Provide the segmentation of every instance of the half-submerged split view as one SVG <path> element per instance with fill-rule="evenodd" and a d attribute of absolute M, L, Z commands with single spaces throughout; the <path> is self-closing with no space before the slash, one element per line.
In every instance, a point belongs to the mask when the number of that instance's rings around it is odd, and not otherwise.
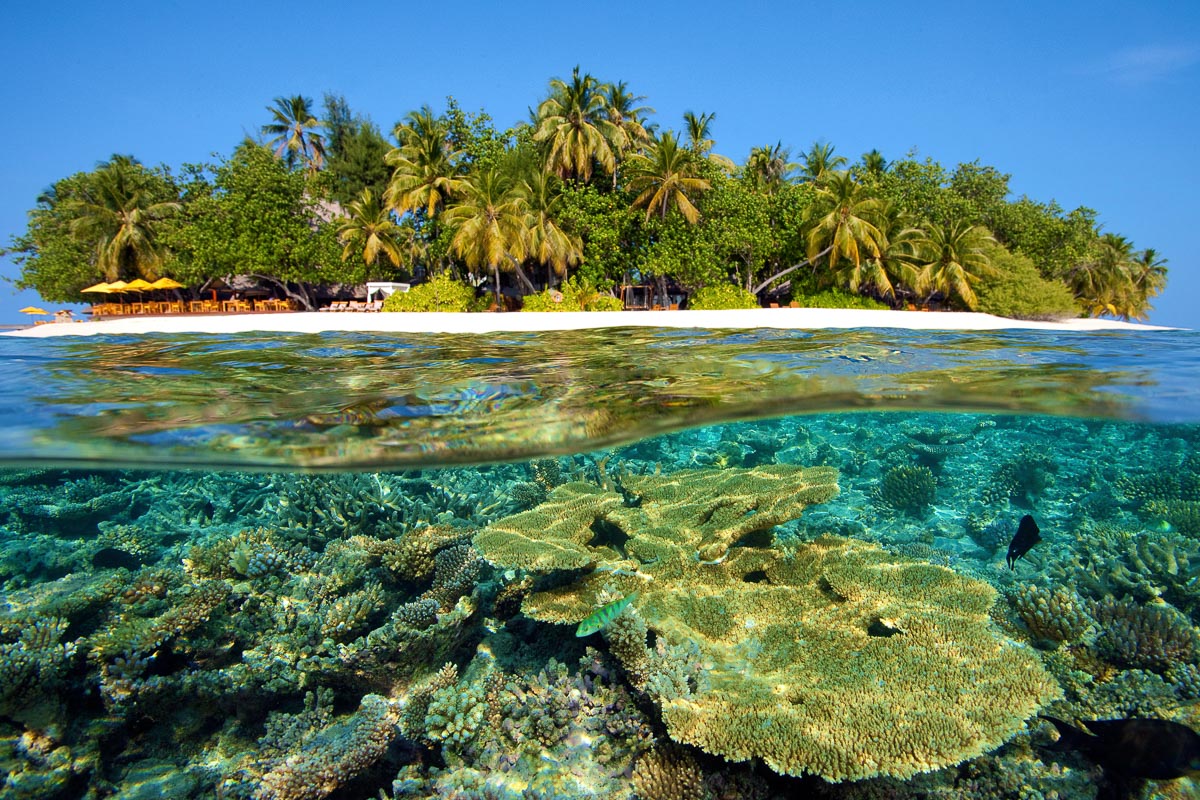
<path fill-rule="evenodd" d="M 1192 332 L 713 331 L 651 328 L 507 335 L 391 334 L 111 336 L 0 341 L 0 438 L 8 465 L 0 475 L 0 793 L 7 798 L 483 799 L 1059 798 L 1196 796 L 1200 738 L 1200 341 Z"/>

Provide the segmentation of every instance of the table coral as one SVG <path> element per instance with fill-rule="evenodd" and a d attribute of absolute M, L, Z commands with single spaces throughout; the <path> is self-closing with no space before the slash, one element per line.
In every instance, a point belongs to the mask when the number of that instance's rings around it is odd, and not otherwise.
<path fill-rule="evenodd" d="M 593 567 L 565 585 L 529 594 L 522 608 L 527 615 L 547 621 L 575 623 L 612 597 L 640 592 L 634 606 L 656 638 L 654 650 L 626 635 L 618 654 L 660 705 L 671 738 L 735 761 L 758 757 L 785 775 L 812 772 L 834 782 L 883 775 L 904 777 L 962 761 L 1001 744 L 1059 690 L 1031 650 L 1006 638 L 988 619 L 995 590 L 948 570 L 891 555 L 874 546 L 830 537 L 790 550 L 767 547 L 771 527 L 797 517 L 805 506 L 836 494 L 836 469 L 776 467 L 747 470 L 690 470 L 668 476 L 625 476 L 621 488 L 639 503 L 611 502 L 621 495 L 569 485 L 554 491 L 545 507 L 497 522 L 476 537 L 476 544 L 493 564 L 548 572 Z M 698 680 L 655 682 L 655 653 L 691 645 L 706 668 Z M 657 685 L 671 685 L 669 696 L 653 694 Z M 537 557 L 543 535 L 549 557 Z M 873 635 L 879 626 L 897 635 Z"/>

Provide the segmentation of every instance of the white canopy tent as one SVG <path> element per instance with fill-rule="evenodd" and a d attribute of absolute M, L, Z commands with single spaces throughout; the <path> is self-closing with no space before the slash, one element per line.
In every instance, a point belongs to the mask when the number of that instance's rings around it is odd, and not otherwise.
<path fill-rule="evenodd" d="M 397 292 L 407 292 L 410 288 L 410 284 L 406 283 L 392 282 L 367 282 L 366 301 L 371 302 L 373 295 L 378 292 L 383 299 Z"/>

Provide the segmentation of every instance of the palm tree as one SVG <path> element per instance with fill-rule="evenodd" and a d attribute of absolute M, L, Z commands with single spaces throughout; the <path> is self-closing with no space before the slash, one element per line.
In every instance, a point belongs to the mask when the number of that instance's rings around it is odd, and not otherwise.
<path fill-rule="evenodd" d="M 1132 283 L 1130 271 L 1136 257 L 1132 242 L 1122 235 L 1105 234 L 1099 237 L 1094 255 L 1076 265 L 1068 272 L 1067 281 L 1077 299 L 1093 317 L 1105 314 L 1121 317 L 1123 308 L 1129 305 L 1125 298 Z"/>
<path fill-rule="evenodd" d="M 616 83 L 604 85 L 602 91 L 607 108 L 608 118 L 612 125 L 610 145 L 617 160 L 623 159 L 626 152 L 631 149 L 637 149 L 649 142 L 651 137 L 644 126 L 643 121 L 646 115 L 654 113 L 654 109 L 647 106 L 638 106 L 634 104 L 647 99 L 643 96 L 636 96 L 629 92 L 625 80 Z M 614 173 L 614 187 L 616 178 Z"/>
<path fill-rule="evenodd" d="M 395 169 L 383 199 L 399 214 L 420 209 L 431 220 L 464 186 L 459 165 L 461 153 L 451 148 L 448 130 L 443 122 L 434 117 L 431 109 L 426 105 L 419 110 L 410 112 L 395 132 L 401 146 L 386 154 L 385 161 Z"/>
<path fill-rule="evenodd" d="M 359 253 L 367 267 L 378 266 L 381 256 L 386 256 L 393 266 L 400 266 L 402 259 L 402 229 L 395 223 L 390 210 L 386 208 L 370 189 L 363 189 L 358 199 L 349 203 L 347 209 L 349 215 L 340 226 L 338 234 L 339 241 L 345 246 L 341 257 L 345 262 L 354 253 Z"/>
<path fill-rule="evenodd" d="M 819 141 L 813 144 L 808 152 L 804 154 L 800 169 L 802 180 L 810 182 L 820 182 L 828 174 L 847 164 L 846 158 L 834 155 L 835 147 L 831 144 Z"/>
<path fill-rule="evenodd" d="M 564 231 L 557 223 L 555 218 L 561 207 L 561 181 L 555 174 L 533 169 L 524 177 L 519 190 L 524 199 L 527 211 L 528 257 L 547 268 L 548 285 L 551 271 L 561 279 L 569 267 L 577 265 L 582 259 L 582 243 L 579 237 Z"/>
<path fill-rule="evenodd" d="M 698 156 L 704 157 L 716 165 L 728 174 L 733 174 L 737 167 L 729 158 L 711 151 L 716 142 L 711 138 L 711 125 L 715 117 L 715 113 L 702 113 L 698 115 L 688 110 L 683 116 L 688 138 L 688 148 Z"/>
<path fill-rule="evenodd" d="M 274 137 L 268 144 L 276 147 L 276 155 L 284 157 L 289 167 L 294 167 L 298 156 L 302 156 L 312 170 L 320 167 L 324 160 L 325 154 L 323 136 L 313 130 L 323 127 L 323 123 L 311 112 L 312 100 L 301 95 L 274 98 L 274 106 L 266 107 L 275 120 L 261 127 L 262 133 Z"/>
<path fill-rule="evenodd" d="M 445 220 L 457 228 L 449 247 L 470 269 L 490 269 L 493 275 L 494 293 L 498 304 L 500 299 L 500 273 L 501 268 L 517 270 L 530 293 L 536 290 L 519 269 L 520 262 L 527 257 L 529 250 L 529 236 L 526 221 L 526 205 L 523 198 L 513 190 L 511 181 L 499 170 L 493 167 L 462 181 L 462 199 L 446 211 Z"/>
<path fill-rule="evenodd" d="M 1131 264 L 1131 270 L 1135 297 L 1141 302 L 1139 312 L 1131 315 L 1142 320 L 1150 309 L 1149 300 L 1160 293 L 1165 288 L 1167 279 L 1167 260 L 1160 257 L 1156 250 L 1152 248 L 1147 248 L 1136 255 Z"/>
<path fill-rule="evenodd" d="M 835 269 L 841 259 L 848 259 L 856 270 L 860 267 L 865 252 L 868 258 L 879 259 L 885 236 L 875 224 L 883 207 L 882 201 L 873 197 L 845 171 L 826 172 L 823 183 L 817 190 L 814 203 L 806 216 L 815 222 L 808 235 L 807 255 L 810 262 L 815 262 L 822 252 L 827 252 L 829 264 Z"/>
<path fill-rule="evenodd" d="M 842 262 L 845 266 L 837 272 L 838 281 L 855 293 L 872 287 L 878 296 L 895 305 L 901 287 L 914 292 L 922 291 L 921 272 L 917 265 L 921 245 L 926 235 L 898 206 L 884 201 L 873 216 L 875 226 L 881 235 L 878 241 L 879 253 L 856 264 L 849 261 Z"/>
<path fill-rule="evenodd" d="M 860 159 L 861 169 L 865 176 L 873 178 L 877 178 L 887 171 L 889 164 L 880 152 L 876 148 L 863 154 Z"/>
<path fill-rule="evenodd" d="M 104 272 L 106 280 L 115 281 L 125 275 L 136 275 L 152 282 L 159 277 L 156 270 L 162 261 L 162 249 L 157 241 L 163 220 L 180 210 L 180 202 L 160 200 L 152 196 L 148 174 L 142 165 L 130 157 L 114 155 L 109 161 L 101 164 L 80 193 L 67 201 L 72 219 L 70 226 L 72 233 L 81 240 L 95 243 L 98 267 Z"/>
<path fill-rule="evenodd" d="M 702 113 L 698 115 L 689 110 L 685 112 L 683 116 L 688 137 L 688 146 L 698 155 L 706 155 L 716 143 L 711 137 L 711 125 L 715 117 L 715 113 Z"/>
<path fill-rule="evenodd" d="M 987 229 L 973 225 L 959 218 L 945 223 L 930 225 L 921 244 L 922 257 L 926 262 L 921 274 L 921 283 L 930 293 L 939 292 L 951 299 L 958 297 L 971 311 L 976 308 L 978 300 L 973 288 L 980 278 L 993 272 L 987 248 L 996 241 Z"/>
<path fill-rule="evenodd" d="M 575 178 L 587 181 L 591 178 L 594 161 L 611 174 L 616 168 L 616 157 L 609 142 L 620 140 L 616 126 L 609 117 L 605 94 L 606 87 L 589 74 L 581 74 L 579 66 L 575 66 L 569 83 L 557 78 L 550 81 L 550 95 L 537 109 L 534 140 L 547 145 L 546 168 L 556 172 L 563 178 Z"/>
<path fill-rule="evenodd" d="M 778 142 L 773 146 L 753 147 L 744 170 L 756 188 L 768 194 L 773 194 L 788 181 L 796 165 L 788 161 L 790 152 Z"/>
<path fill-rule="evenodd" d="M 646 207 L 647 220 L 657 212 L 664 220 L 673 204 L 692 225 L 699 221 L 700 213 L 689 196 L 711 188 L 710 181 L 696 176 L 697 163 L 691 151 L 679 147 L 673 133 L 667 132 L 651 144 L 646 154 L 639 154 L 630 159 L 627 170 L 630 177 L 629 186 L 632 191 L 639 192 L 633 203 L 633 207 Z"/>

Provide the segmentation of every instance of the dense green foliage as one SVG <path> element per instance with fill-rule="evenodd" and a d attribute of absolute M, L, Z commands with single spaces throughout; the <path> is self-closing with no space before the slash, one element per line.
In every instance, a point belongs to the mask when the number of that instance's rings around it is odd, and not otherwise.
<path fill-rule="evenodd" d="M 391 295 L 384 302 L 383 311 L 398 312 L 463 312 L 484 310 L 488 303 L 487 299 L 477 297 L 474 288 L 453 279 L 448 273 L 443 273 L 405 292 L 398 292 Z"/>
<path fill-rule="evenodd" d="M 832 288 L 809 293 L 793 294 L 791 300 L 796 306 L 806 308 L 885 310 L 889 308 L 887 304 L 860 294 Z"/>
<path fill-rule="evenodd" d="M 688 309 L 695 310 L 749 309 L 760 307 L 757 298 L 753 294 L 742 288 L 728 284 L 717 284 L 701 288 L 689 298 Z"/>
<path fill-rule="evenodd" d="M 180 179 L 122 156 L 55 183 L 30 213 L 28 230 L 9 246 L 23 271 L 17 285 L 38 290 L 47 300 L 83 300 L 81 289 L 97 281 L 166 275 L 196 288 L 217 277 L 251 276 L 312 307 L 325 287 L 453 272 L 527 298 L 526 307 L 561 307 L 549 292 L 572 277 L 605 291 L 631 283 L 652 284 L 660 301 L 672 284 L 693 295 L 688 305 L 765 303 L 792 296 L 800 302 L 893 307 L 922 304 L 955 309 L 982 309 L 1034 318 L 1078 313 L 1143 319 L 1166 284 L 1166 262 L 1158 253 L 1100 229 L 1096 211 L 1011 196 L 1008 175 L 977 161 L 950 168 L 912 154 L 890 161 L 874 149 L 852 162 L 825 141 L 815 143 L 795 159 L 782 141 L 753 148 L 741 165 L 716 152 L 715 113 L 684 114 L 682 134 L 651 120 L 652 110 L 624 81 L 606 82 L 576 68 L 567 79 L 552 79 L 528 121 L 500 130 L 486 113 L 465 113 L 451 97 L 441 113 L 427 105 L 406 113 L 387 138 L 370 120 L 355 114 L 341 96 L 325 95 L 323 117 L 303 94 L 276 97 L 260 130 L 268 145 L 245 142 L 219 164 L 185 166 Z"/>
<path fill-rule="evenodd" d="M 525 296 L 522 311 L 539 312 L 590 311 L 618 311 L 623 309 L 623 304 L 618 298 L 601 292 L 591 283 L 576 276 L 565 281 L 561 286 L 561 290 L 547 289 L 536 294 Z"/>
<path fill-rule="evenodd" d="M 1080 310 L 1070 289 L 1064 283 L 1043 278 L 1032 260 L 1022 255 L 1002 251 L 992 256 L 992 265 L 995 270 L 994 276 L 984 279 L 978 287 L 979 302 L 977 311 L 1004 317 L 1029 320 L 1059 320 L 1079 316 Z"/>

